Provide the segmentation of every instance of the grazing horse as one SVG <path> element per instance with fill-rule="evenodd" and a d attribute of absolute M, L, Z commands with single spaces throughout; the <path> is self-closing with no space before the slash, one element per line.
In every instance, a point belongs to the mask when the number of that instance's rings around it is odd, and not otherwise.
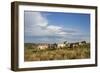
<path fill-rule="evenodd" d="M 79 46 L 79 44 L 77 43 L 71 43 L 69 46 L 69 48 L 78 48 Z"/>
<path fill-rule="evenodd" d="M 40 44 L 36 47 L 39 48 L 37 49 L 44 50 L 48 48 L 48 44 Z"/>
<path fill-rule="evenodd" d="M 62 48 L 66 46 L 65 44 L 58 44 L 57 46 L 58 48 Z"/>
<path fill-rule="evenodd" d="M 57 44 L 55 43 L 53 44 L 49 44 L 48 47 L 50 49 L 56 49 L 57 48 Z"/>

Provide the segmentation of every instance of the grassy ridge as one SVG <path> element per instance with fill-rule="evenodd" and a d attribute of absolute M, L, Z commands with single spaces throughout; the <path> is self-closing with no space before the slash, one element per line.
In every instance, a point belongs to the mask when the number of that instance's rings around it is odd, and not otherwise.
<path fill-rule="evenodd" d="M 58 60 L 73 59 L 83 59 L 90 58 L 90 45 L 88 44 L 81 46 L 80 46 L 77 48 L 69 48 L 65 47 L 60 49 L 50 49 L 42 50 L 38 50 L 35 48 L 30 47 L 33 45 L 31 44 L 25 44 L 25 48 L 24 52 L 25 56 L 24 54 L 24 60 L 27 61 L 37 61 L 52 60 Z"/>

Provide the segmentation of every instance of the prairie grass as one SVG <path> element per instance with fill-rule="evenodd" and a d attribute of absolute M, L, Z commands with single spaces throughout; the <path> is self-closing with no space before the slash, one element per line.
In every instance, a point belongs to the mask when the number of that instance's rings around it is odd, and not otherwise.
<path fill-rule="evenodd" d="M 87 45 L 81 46 L 80 46 L 77 48 L 69 48 L 63 47 L 65 48 L 58 48 L 60 49 L 56 48 L 58 49 L 53 49 L 39 50 L 32 48 L 31 49 L 26 46 L 25 45 L 24 56 L 24 61 L 43 61 L 47 60 L 45 61 L 50 60 L 65 60 L 69 59 L 67 60 L 76 59 L 85 59 L 90 58 L 90 46 L 88 43 Z"/>

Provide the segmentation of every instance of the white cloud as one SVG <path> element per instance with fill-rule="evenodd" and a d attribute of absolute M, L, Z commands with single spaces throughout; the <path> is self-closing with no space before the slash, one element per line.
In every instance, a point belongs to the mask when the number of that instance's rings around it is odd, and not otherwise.
<path fill-rule="evenodd" d="M 68 33 L 64 32 L 61 32 L 57 34 L 63 35 L 66 35 Z"/>
<path fill-rule="evenodd" d="M 28 12 L 29 11 L 25 12 L 25 17 L 26 15 L 25 19 L 27 19 L 25 21 L 31 24 L 25 24 L 31 26 L 35 25 L 43 27 L 47 26 L 48 22 L 45 17 L 42 16 L 40 12 L 32 12 L 30 11 Z"/>
<path fill-rule="evenodd" d="M 62 27 L 52 25 L 48 25 L 50 26 L 47 26 L 47 30 L 53 33 L 58 33 L 62 31 Z"/>
<path fill-rule="evenodd" d="M 53 36 L 58 35 L 63 35 L 67 33 L 65 32 L 61 29 L 65 29 L 59 26 L 53 25 L 52 24 L 48 25 L 48 20 L 45 18 L 47 17 L 45 17 L 39 12 L 25 12 L 25 35 L 27 35 L 31 36 L 29 35 L 34 36 L 50 36 L 48 35 L 52 36 L 53 34 Z"/>
<path fill-rule="evenodd" d="M 48 23 L 46 19 L 47 18 L 45 18 L 38 12 L 36 12 L 32 15 L 34 15 L 34 20 L 35 24 L 41 26 L 42 27 L 46 27 Z"/>

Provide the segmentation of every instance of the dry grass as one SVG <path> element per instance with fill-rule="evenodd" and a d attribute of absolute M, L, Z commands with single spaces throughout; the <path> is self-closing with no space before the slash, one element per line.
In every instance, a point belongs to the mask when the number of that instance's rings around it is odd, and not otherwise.
<path fill-rule="evenodd" d="M 27 61 L 38 61 L 53 60 L 58 60 L 73 59 L 83 59 L 90 58 L 90 49 L 89 45 L 85 45 L 87 46 L 81 46 L 78 48 L 69 48 L 55 49 L 49 50 L 51 49 L 43 50 L 38 50 L 34 49 L 30 48 L 32 49 L 26 48 L 25 49 L 25 53 L 24 51 L 25 56 L 24 54 L 24 60 Z"/>

